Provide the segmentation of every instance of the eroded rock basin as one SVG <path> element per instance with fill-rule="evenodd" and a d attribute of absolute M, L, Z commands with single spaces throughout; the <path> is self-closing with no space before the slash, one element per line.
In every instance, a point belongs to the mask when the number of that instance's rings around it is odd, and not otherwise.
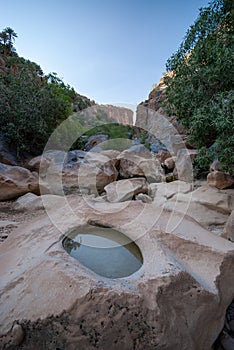
<path fill-rule="evenodd" d="M 234 254 L 233 243 L 215 235 L 200 226 L 196 221 L 182 214 L 163 210 L 153 205 L 135 201 L 113 204 L 75 196 L 64 199 L 54 195 L 47 207 L 47 214 L 18 229 L 0 245 L 0 348 L 36 350 L 42 349 L 55 350 L 92 350 L 96 349 L 109 350 L 172 350 L 209 350 L 223 327 L 226 309 L 233 299 L 234 281 Z M 86 225 L 92 222 L 122 232 L 131 240 L 137 242 L 143 257 L 143 263 L 140 269 L 129 276 L 113 279 L 100 276 L 69 255 L 62 246 L 62 238 L 69 232 L 73 232 L 78 226 Z"/>
<path fill-rule="evenodd" d="M 73 231 L 63 239 L 63 247 L 69 254 L 91 270 L 100 275 L 109 278 L 119 278 L 128 276 L 139 270 L 142 265 L 143 261 L 142 255 L 139 248 L 130 238 L 118 231 L 110 228 L 89 225 L 85 225 Z"/>

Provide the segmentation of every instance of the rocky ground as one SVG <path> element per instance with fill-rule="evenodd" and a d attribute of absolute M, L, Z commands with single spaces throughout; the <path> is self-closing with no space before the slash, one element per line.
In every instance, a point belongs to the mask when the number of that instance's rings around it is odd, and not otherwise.
<path fill-rule="evenodd" d="M 0 243 L 4 241 L 10 234 L 10 233 L 22 223 L 25 223 L 31 221 L 31 219 L 37 217 L 41 215 L 45 212 L 43 209 L 27 212 L 29 211 L 18 211 L 14 209 L 15 200 L 11 200 L 9 201 L 0 201 Z"/>

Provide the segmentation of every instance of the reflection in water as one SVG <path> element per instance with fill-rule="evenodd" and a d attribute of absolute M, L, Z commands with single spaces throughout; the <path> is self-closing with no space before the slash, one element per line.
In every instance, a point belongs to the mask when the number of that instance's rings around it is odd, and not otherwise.
<path fill-rule="evenodd" d="M 66 251 L 73 257 L 84 265 L 100 275 L 110 278 L 117 278 L 129 276 L 138 270 L 142 266 L 143 260 L 139 247 L 125 235 L 115 230 L 108 228 L 96 227 L 87 225 L 77 230 L 73 231 L 69 236 L 64 238 L 63 245 Z"/>

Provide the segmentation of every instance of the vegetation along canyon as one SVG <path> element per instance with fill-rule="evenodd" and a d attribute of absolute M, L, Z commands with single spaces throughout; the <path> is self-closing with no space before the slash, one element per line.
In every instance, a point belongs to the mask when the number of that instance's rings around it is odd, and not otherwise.
<path fill-rule="evenodd" d="M 197 17 L 184 35 L 177 49 L 165 62 L 165 71 L 152 87 L 147 98 L 134 108 L 125 105 L 99 103 L 60 78 L 60 72 L 48 73 L 32 60 L 21 56 L 17 48 L 21 41 L 20 32 L 10 24 L 0 29 L 0 305 L 0 349 L 57 350 L 234 350 L 234 124 L 233 115 L 234 93 L 233 89 L 234 5 L 232 0 L 211 0 L 207 5 L 200 8 Z M 85 27 L 83 33 L 67 32 L 76 47 L 85 34 Z M 143 7 L 149 17 L 149 5 L 152 1 L 148 0 Z M 62 61 L 67 48 L 60 48 Z M 100 33 L 102 38 L 108 37 L 108 31 Z M 104 54 L 111 60 L 110 48 Z M 139 3 L 128 0 L 133 8 Z M 142 55 L 139 47 L 135 55 Z M 129 32 L 133 21 L 129 19 Z M 101 27 L 95 27 L 96 32 L 101 31 Z M 95 69 L 89 62 L 89 70 Z M 92 44 L 94 57 L 95 40 Z M 144 27 L 143 21 L 137 25 Z M 69 48 L 72 57 L 73 47 Z M 165 31 L 158 27 L 154 30 Z M 43 22 L 43 10 L 40 15 Z"/>

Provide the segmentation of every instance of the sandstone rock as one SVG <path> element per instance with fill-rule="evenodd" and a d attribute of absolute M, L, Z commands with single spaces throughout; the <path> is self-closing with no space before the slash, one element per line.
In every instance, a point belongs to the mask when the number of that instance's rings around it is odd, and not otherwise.
<path fill-rule="evenodd" d="M 136 200 L 139 200 L 143 202 L 144 203 L 150 203 L 148 204 L 152 203 L 152 199 L 149 195 L 141 193 L 135 196 Z"/>
<path fill-rule="evenodd" d="M 38 172 L 39 173 L 40 171 L 40 175 L 41 177 L 45 176 L 45 174 L 51 163 L 51 160 L 45 157 L 41 156 L 38 156 L 33 158 L 28 162 L 27 167 L 29 170 Z"/>
<path fill-rule="evenodd" d="M 121 180 L 113 182 L 108 185 L 104 188 L 106 192 L 107 196 L 107 200 L 110 202 L 123 202 L 129 200 L 130 200 L 136 195 L 140 193 L 148 194 L 148 186 L 146 182 L 145 178 L 130 178 L 132 179 Z"/>
<path fill-rule="evenodd" d="M 122 178 L 142 177 L 142 176 L 146 177 L 146 178 L 149 183 L 154 182 L 161 182 L 165 180 L 165 175 L 160 163 L 159 163 L 158 159 L 154 156 L 148 151 L 148 153 L 144 152 L 144 157 L 128 150 L 121 153 L 118 157 L 120 161 L 119 169 L 119 173 Z"/>
<path fill-rule="evenodd" d="M 100 167 L 99 169 L 98 167 L 91 164 L 82 164 L 79 170 L 78 177 L 79 190 L 83 193 L 87 191 L 87 193 L 91 194 L 92 193 L 96 194 L 101 193 L 104 191 L 104 187 L 117 179 L 118 173 L 116 169 L 112 163 L 108 162 Z"/>
<path fill-rule="evenodd" d="M 14 209 L 18 211 L 22 211 L 26 210 L 31 211 L 41 209 L 43 209 L 43 204 L 41 200 L 41 197 L 36 195 L 32 193 L 28 193 L 18 198 L 14 204 Z"/>
<path fill-rule="evenodd" d="M 0 200 L 5 200 L 15 198 L 28 192 L 39 193 L 39 185 L 38 174 L 34 172 L 31 172 L 27 169 L 17 166 L 13 166 L 7 165 L 0 163 Z"/>
<path fill-rule="evenodd" d="M 175 194 L 171 199 L 165 201 L 165 195 L 163 198 L 160 192 L 156 192 L 156 195 L 154 199 L 155 204 L 161 205 L 165 208 L 183 213 L 192 217 L 202 225 L 208 229 L 215 231 L 220 227 L 222 233 L 223 226 L 226 222 L 230 214 L 234 207 L 234 192 L 226 193 L 206 185 L 186 194 L 180 193 Z"/>
<path fill-rule="evenodd" d="M 51 164 L 61 165 L 62 164 L 66 164 L 68 159 L 68 157 L 67 152 L 59 150 L 47 150 L 43 152 L 42 156 L 47 159 L 51 160 Z"/>
<path fill-rule="evenodd" d="M 105 186 L 111 182 L 115 181 L 117 179 L 118 173 L 115 167 L 116 161 L 101 153 L 87 152 L 82 162 L 78 162 L 66 164 L 61 163 L 53 164 L 47 169 L 46 175 L 40 183 L 43 190 L 42 191 L 43 194 L 48 193 L 59 195 L 77 193 L 97 194 L 103 192 Z"/>
<path fill-rule="evenodd" d="M 234 242 L 234 210 L 233 210 L 226 223 L 224 229 L 222 233 L 222 237 L 226 238 L 233 242 Z"/>
<path fill-rule="evenodd" d="M 224 189 L 230 187 L 234 184 L 234 180 L 232 176 L 229 174 L 219 171 L 216 170 L 208 174 L 207 179 L 207 183 L 211 186 L 213 186 L 219 189 Z"/>
<path fill-rule="evenodd" d="M 191 183 L 193 180 L 193 168 L 191 160 L 189 151 L 184 149 L 181 149 L 177 154 L 177 156 L 175 164 L 175 168 L 173 172 L 175 178 L 183 181 Z"/>
<path fill-rule="evenodd" d="M 113 161 L 114 166 L 117 168 L 119 164 L 119 160 L 118 157 L 120 153 L 119 151 L 115 150 L 105 150 L 101 152 L 101 154 L 109 158 L 109 159 Z"/>
<path fill-rule="evenodd" d="M 233 265 L 234 261 L 233 244 L 204 229 L 196 222 L 188 217 L 162 210 L 154 205 L 145 204 L 139 201 L 133 201 L 121 203 L 105 203 L 83 200 L 77 203 L 77 196 L 67 197 L 67 206 L 58 204 L 49 214 L 26 224 L 0 245 L 0 288 L 1 292 L 0 305 L 0 349 L 5 347 L 6 335 L 17 319 L 26 333 L 21 345 L 23 349 L 76 349 L 83 350 L 92 349 L 97 345 L 101 350 L 157 349 L 176 349 L 185 350 L 210 349 L 222 328 L 226 308 L 233 296 L 234 282 Z M 96 274 L 68 255 L 62 247 L 61 235 L 90 220 L 97 220 L 101 224 L 110 225 L 137 242 L 143 255 L 143 264 L 140 270 L 127 278 L 115 279 L 108 279 Z"/>
<path fill-rule="evenodd" d="M 154 201 L 156 203 L 160 203 L 160 205 L 164 203 L 168 200 L 173 198 L 176 194 L 181 193 L 186 194 L 192 191 L 193 188 L 192 184 L 177 180 L 169 183 L 153 183 L 149 185 L 149 194 Z"/>
<path fill-rule="evenodd" d="M 158 158 L 161 164 L 163 164 L 167 158 L 170 158 L 171 156 L 170 152 L 164 150 L 160 150 L 157 155 Z"/>
<path fill-rule="evenodd" d="M 175 165 L 176 158 L 175 156 L 173 157 L 168 158 L 164 161 L 164 165 L 165 165 L 167 169 L 172 171 L 174 169 Z"/>

